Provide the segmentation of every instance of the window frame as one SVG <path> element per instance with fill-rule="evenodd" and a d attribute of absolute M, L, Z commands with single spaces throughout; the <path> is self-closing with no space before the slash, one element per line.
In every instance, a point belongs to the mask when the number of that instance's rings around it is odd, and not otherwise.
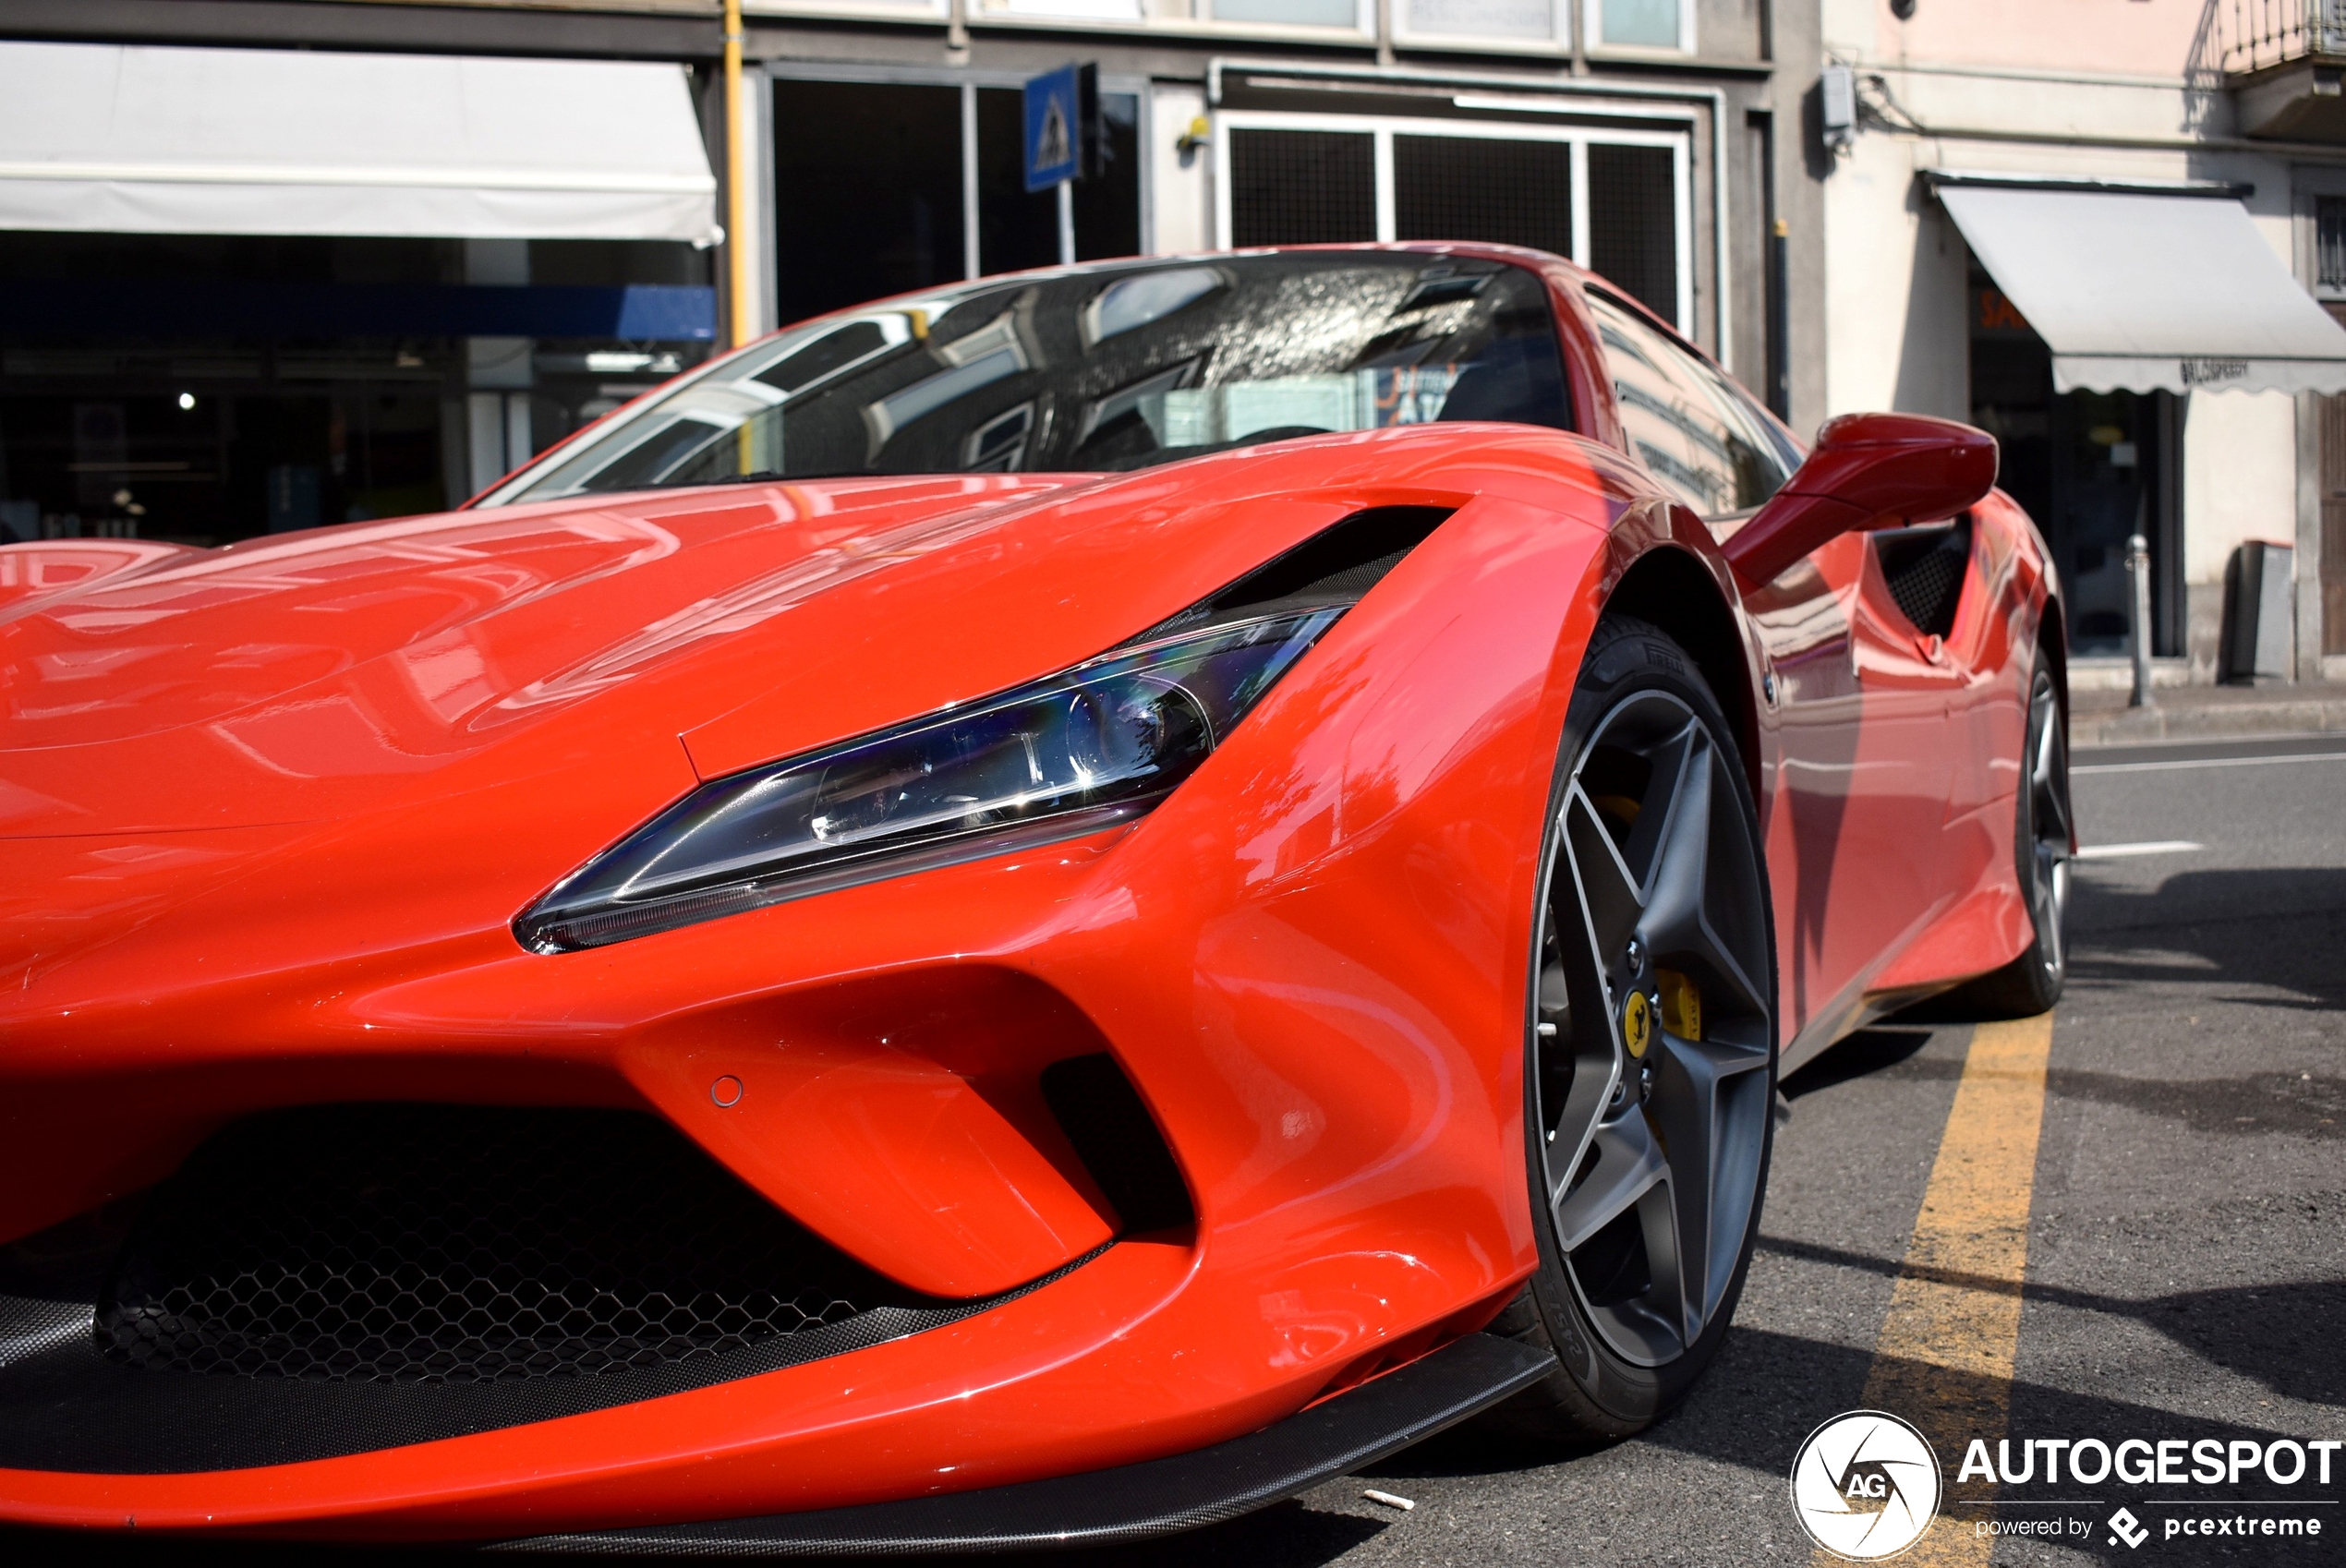
<path fill-rule="evenodd" d="M 774 60 L 755 67 L 762 82 L 758 96 L 768 105 L 776 85 L 794 81 L 813 81 L 845 85 L 950 87 L 961 90 L 963 282 L 985 275 L 979 238 L 978 157 L 975 138 L 976 92 L 985 89 L 1022 89 L 1030 73 L 1004 70 Z M 1138 234 L 1142 255 L 1155 253 L 1155 169 L 1148 148 L 1154 111 L 1155 82 L 1147 76 L 1101 73 L 1099 93 L 1130 96 L 1136 100 Z M 762 261 L 769 296 L 778 269 L 781 215 L 777 196 L 773 157 L 760 159 L 758 199 L 765 243 L 777 250 Z M 772 137 L 770 108 L 760 129 L 769 142 Z M 779 314 L 768 300 L 768 320 Z M 778 327 L 795 323 L 773 320 Z"/>
<path fill-rule="evenodd" d="M 1374 38 L 1378 32 L 1374 0 L 1356 0 L 1350 24 L 1288 22 L 1218 17 L 1213 0 L 1193 0 L 1193 16 L 1153 15 L 1149 0 L 1132 0 L 1133 15 L 1106 15 L 1048 9 L 1050 0 L 1027 0 L 1035 9 L 990 9 L 980 0 L 973 0 L 964 18 L 968 27 L 1167 33 L 1269 41 Z M 1592 59 L 1684 60 L 1698 53 L 1698 0 L 1677 0 L 1678 39 L 1666 45 L 1608 42 L 1604 35 L 1604 0 L 1552 0 L 1552 25 L 1546 36 L 1519 36 L 1416 27 L 1411 20 L 1409 0 L 1396 0 L 1391 27 L 1395 43 L 1423 48 L 1554 56 L 1572 54 L 1577 37 L 1581 52 Z M 747 15 L 932 25 L 950 19 L 950 0 L 743 0 Z"/>
<path fill-rule="evenodd" d="M 1586 268 L 1590 248 L 1589 187 L 1586 153 L 1590 144 L 1665 147 L 1673 151 L 1674 250 L 1677 260 L 1675 314 L 1681 337 L 1694 318 L 1695 260 L 1692 201 L 1692 127 L 1675 115 L 1663 122 L 1678 128 L 1651 131 L 1614 127 L 1559 127 L 1511 121 L 1470 120 L 1223 109 L 1214 115 L 1212 141 L 1215 245 L 1221 249 L 1232 248 L 1231 132 L 1253 129 L 1333 131 L 1373 137 L 1376 202 L 1375 243 L 1396 243 L 1397 220 L 1394 178 L 1393 137 L 1399 135 L 1570 143 L 1572 147 L 1572 262 Z"/>
<path fill-rule="evenodd" d="M 1350 24 L 1288 23 L 1218 18 L 1213 15 L 1213 0 L 1193 0 L 1199 14 L 1188 17 L 1154 15 L 1149 10 L 1149 0 L 1135 0 L 1136 11 L 1132 16 L 1104 16 L 1036 10 L 987 10 L 979 0 L 973 0 L 963 19 L 971 29 L 1031 30 L 1169 34 L 1270 42 L 1373 39 L 1376 30 L 1374 0 L 1354 0 L 1354 19 Z M 753 17 L 828 18 L 933 26 L 950 19 L 950 0 L 744 0 L 744 12 Z"/>

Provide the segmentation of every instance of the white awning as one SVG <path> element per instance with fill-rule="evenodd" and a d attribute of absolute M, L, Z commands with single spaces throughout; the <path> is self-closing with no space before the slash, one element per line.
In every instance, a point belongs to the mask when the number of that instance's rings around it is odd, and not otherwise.
<path fill-rule="evenodd" d="M 2225 196 L 1971 184 L 1942 175 L 1937 194 L 1995 282 L 2051 349 L 2055 389 L 2346 391 L 2346 332 L 2309 296 L 2258 232 L 2242 202 Z"/>
<path fill-rule="evenodd" d="M 661 64 L 7 42 L 0 43 L 0 229 L 155 233 L 709 240 L 715 229 L 714 183 L 682 66 Z"/>

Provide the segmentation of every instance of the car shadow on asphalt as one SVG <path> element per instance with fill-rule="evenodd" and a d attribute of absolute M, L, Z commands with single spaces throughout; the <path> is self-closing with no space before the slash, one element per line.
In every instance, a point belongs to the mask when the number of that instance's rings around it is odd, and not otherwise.
<path fill-rule="evenodd" d="M 2083 988 L 2166 983 L 2210 989 L 2220 999 L 2237 999 L 2281 1008 L 2327 1011 L 2346 1006 L 2346 867 L 2195 870 L 2169 876 L 2153 888 L 2101 885 L 2081 875 L 2072 905 L 2071 983 Z M 2263 994 L 2227 998 L 2220 988 L 2255 988 Z"/>
<path fill-rule="evenodd" d="M 2140 1322 L 2195 1357 L 2208 1360 L 2289 1399 L 2346 1406 L 2346 1281 L 2315 1279 L 2181 1292 L 2134 1299 L 2030 1281 L 2020 1288 L 2023 1299 Z M 1818 1244 L 1763 1236 L 1759 1248 L 1784 1259 L 1896 1276 L 1908 1266 Z M 1928 1268 L 1912 1271 L 1924 1279 L 1972 1291 L 2009 1294 L 2010 1282 Z M 2332 1193 L 2279 1200 L 2340 1210 L 2346 1200 Z"/>
<path fill-rule="evenodd" d="M 1907 1064 L 1932 1038 L 1929 1029 L 1878 1028 L 1863 1030 L 1842 1040 L 1794 1073 L 1784 1076 L 1779 1088 L 1786 1099 L 1796 1102 L 1804 1096 Z M 1927 1062 L 1919 1065 L 1925 1074 L 1940 1064 Z"/>
<path fill-rule="evenodd" d="M 2229 1138 L 2287 1135 L 2327 1140 L 2346 1137 L 2346 1077 L 2297 1070 L 2195 1077 L 2134 1076 L 2056 1067 L 2048 1069 L 2047 1089 L 2053 1097 L 2123 1108 L 2170 1120 L 2192 1130 Z M 1892 1039 L 1878 1045 L 1857 1037 L 1784 1081 L 1784 1093 L 1792 1101 L 1867 1074 L 1893 1067 L 1903 1076 L 1954 1081 L 1962 1076 L 1962 1060 L 1915 1057 L 1928 1033 L 1906 1044 L 1904 1031 L 1875 1031 Z M 1872 1059 L 1861 1067 L 1838 1057 L 1840 1051 L 1863 1043 Z"/>

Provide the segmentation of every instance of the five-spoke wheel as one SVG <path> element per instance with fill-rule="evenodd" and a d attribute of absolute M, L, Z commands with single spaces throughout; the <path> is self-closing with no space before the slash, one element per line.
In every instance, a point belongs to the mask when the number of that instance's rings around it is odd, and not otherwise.
<path fill-rule="evenodd" d="M 1554 1346 L 1564 1369 L 1520 1407 L 1575 1435 L 1617 1435 L 1646 1424 L 1678 1397 L 1714 1351 L 1741 1288 L 1768 1163 L 1774 1072 L 1773 965 L 1767 888 L 1755 814 L 1729 725 L 1687 655 L 1654 628 L 1623 619 L 1600 629 L 1568 719 L 1536 916 L 1536 974 L 1527 1044 L 1527 1116 L 1535 1204 L 1544 1229 L 1535 1315 L 1511 1326 Z"/>

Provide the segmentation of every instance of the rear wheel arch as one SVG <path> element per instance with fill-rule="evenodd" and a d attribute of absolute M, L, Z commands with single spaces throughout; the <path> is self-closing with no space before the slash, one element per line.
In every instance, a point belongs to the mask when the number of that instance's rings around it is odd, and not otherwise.
<path fill-rule="evenodd" d="M 2049 591 L 2044 598 L 2037 619 L 2036 644 L 2043 648 L 2052 668 L 2056 694 L 2064 731 L 2068 727 L 2071 708 L 2068 678 L 2064 610 L 2058 597 Z"/>

